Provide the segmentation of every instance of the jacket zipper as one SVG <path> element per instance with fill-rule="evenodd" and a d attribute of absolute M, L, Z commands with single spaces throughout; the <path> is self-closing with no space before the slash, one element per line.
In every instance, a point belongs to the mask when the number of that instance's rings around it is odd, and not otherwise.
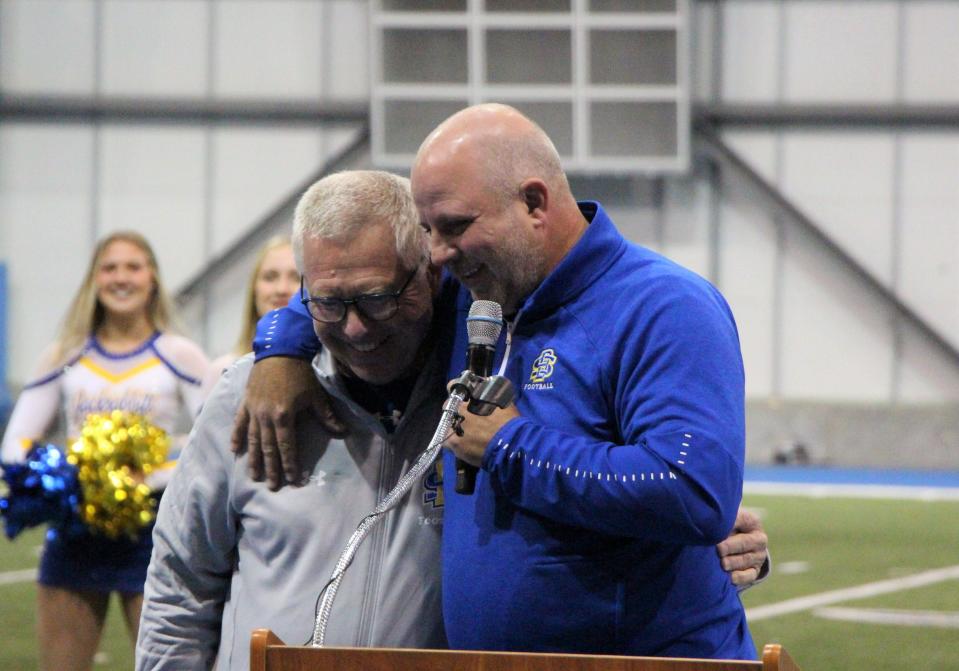
<path fill-rule="evenodd" d="M 375 527 L 369 540 L 371 546 L 370 550 L 367 582 L 363 602 L 359 629 L 357 635 L 357 646 L 371 647 L 376 613 L 376 607 L 380 577 L 380 568 L 383 562 L 384 540 L 389 537 L 388 531 L 391 515 L 387 512 L 385 518 Z M 392 482 L 394 448 L 389 437 L 383 439 L 382 458 L 380 464 L 376 498 L 377 503 L 388 493 L 392 486 L 385 486 L 388 480 Z"/>

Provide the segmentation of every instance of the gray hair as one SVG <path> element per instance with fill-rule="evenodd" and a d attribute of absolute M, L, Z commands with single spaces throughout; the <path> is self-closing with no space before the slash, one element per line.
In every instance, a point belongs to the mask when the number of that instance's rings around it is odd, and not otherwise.
<path fill-rule="evenodd" d="M 301 197 L 295 209 L 292 242 L 296 264 L 302 275 L 304 268 L 303 250 L 305 237 L 341 240 L 355 234 L 365 226 L 388 223 L 394 232 L 397 255 L 405 268 L 412 270 L 429 254 L 429 237 L 419 223 L 419 216 L 412 197 L 408 179 L 384 171 L 359 170 L 339 172 L 325 177 L 312 185 Z"/>

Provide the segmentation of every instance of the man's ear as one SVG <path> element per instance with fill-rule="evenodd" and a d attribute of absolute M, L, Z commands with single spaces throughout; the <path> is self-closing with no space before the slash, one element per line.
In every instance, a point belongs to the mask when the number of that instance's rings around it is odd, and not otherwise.
<path fill-rule="evenodd" d="M 541 220 L 545 219 L 545 214 L 549 204 L 549 191 L 547 186 L 544 181 L 538 178 L 531 178 L 524 181 L 520 186 L 520 192 L 527 209 L 529 215 Z"/>

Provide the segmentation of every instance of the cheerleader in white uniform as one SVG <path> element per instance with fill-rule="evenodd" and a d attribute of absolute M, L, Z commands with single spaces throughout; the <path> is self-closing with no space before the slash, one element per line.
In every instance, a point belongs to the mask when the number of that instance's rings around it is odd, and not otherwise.
<path fill-rule="evenodd" d="M 184 337 L 168 332 L 172 321 L 171 303 L 161 284 L 155 256 L 147 241 L 135 232 L 115 232 L 97 245 L 84 281 L 72 303 L 57 340 L 43 355 L 38 375 L 21 392 L 2 441 L 2 459 L 8 462 L 22 460 L 29 441 L 45 439 L 61 418 L 68 440 L 76 438 L 88 416 L 119 410 L 138 414 L 172 436 L 168 462 L 145 479 L 157 496 L 161 493 L 202 400 L 201 380 L 210 365 L 199 347 Z M 38 629 L 40 669 L 89 670 L 102 632 L 111 591 L 119 593 L 132 640 L 136 640 L 144 582 L 152 548 L 151 527 L 143 530 L 136 541 L 109 538 L 92 532 L 79 537 L 50 533 L 45 544 L 38 576 Z"/>

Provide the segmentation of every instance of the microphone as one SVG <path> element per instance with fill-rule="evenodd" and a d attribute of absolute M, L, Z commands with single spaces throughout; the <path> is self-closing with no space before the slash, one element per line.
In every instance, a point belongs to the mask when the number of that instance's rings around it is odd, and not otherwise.
<path fill-rule="evenodd" d="M 486 378 L 491 376 L 496 345 L 503 327 L 502 310 L 500 305 L 494 301 L 476 300 L 471 305 L 467 319 L 468 346 L 467 351 L 467 370 L 471 373 Z M 473 494 L 475 487 L 477 468 L 457 458 L 456 468 L 455 492 L 463 494 Z M 477 414 L 488 414 L 488 412 L 477 413 L 472 399 L 467 409 Z"/>

